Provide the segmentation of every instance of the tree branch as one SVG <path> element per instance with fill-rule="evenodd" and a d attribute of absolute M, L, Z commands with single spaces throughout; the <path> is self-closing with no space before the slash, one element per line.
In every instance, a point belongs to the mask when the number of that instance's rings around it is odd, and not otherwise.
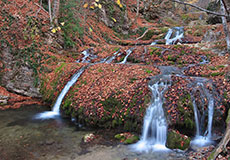
<path fill-rule="evenodd" d="M 142 34 L 143 35 L 139 37 L 135 40 L 138 40 L 144 37 L 149 30 L 148 29 Z"/>
<path fill-rule="evenodd" d="M 223 0 L 222 1 L 223 5 L 224 4 L 225 11 L 229 16 L 229 11 L 228 13 L 226 2 Z"/>
<path fill-rule="evenodd" d="M 171 0 L 174 2 L 186 5 L 193 7 L 197 9 L 205 12 L 211 14 L 219 16 L 229 17 L 229 15 L 223 14 L 216 12 L 210 11 L 200 7 L 193 4 L 188 3 L 184 2 L 182 2 L 179 0 Z"/>

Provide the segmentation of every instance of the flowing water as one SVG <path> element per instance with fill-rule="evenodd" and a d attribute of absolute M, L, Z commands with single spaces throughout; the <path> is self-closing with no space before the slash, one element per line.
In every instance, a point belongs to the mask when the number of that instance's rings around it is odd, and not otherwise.
<path fill-rule="evenodd" d="M 125 64 L 127 61 L 127 59 L 129 56 L 133 51 L 133 49 L 131 48 L 126 51 L 127 55 L 124 57 L 123 61 L 118 64 Z"/>
<path fill-rule="evenodd" d="M 112 63 L 112 61 L 117 57 L 115 56 L 119 55 L 119 49 L 118 51 L 114 53 L 112 57 L 108 58 L 109 59 L 104 62 L 108 64 L 111 63 Z"/>
<path fill-rule="evenodd" d="M 78 72 L 73 75 L 70 81 L 68 81 L 68 82 L 63 89 L 59 95 L 56 101 L 54 106 L 53 107 L 52 111 L 48 111 L 35 115 L 35 119 L 48 119 L 55 118 L 59 116 L 60 116 L 60 107 L 63 99 L 71 87 L 73 86 L 84 71 L 86 68 L 87 67 L 82 67 Z"/>
<path fill-rule="evenodd" d="M 166 43 L 166 45 L 175 44 L 176 42 L 182 40 L 180 39 L 184 37 L 184 27 L 173 27 L 175 28 L 170 28 L 167 33 L 165 37 Z"/>
<path fill-rule="evenodd" d="M 168 87 L 170 83 L 170 75 L 165 76 L 167 75 L 161 77 L 159 81 L 158 80 L 154 83 L 149 85 L 150 90 L 151 88 L 152 96 L 152 101 L 150 105 L 147 109 L 146 114 L 144 118 L 144 122 L 141 140 L 135 144 L 130 147 L 133 149 L 139 152 L 146 152 L 153 151 L 157 150 L 157 151 L 161 150 L 165 151 L 170 150 L 166 148 L 167 132 L 167 124 L 166 119 L 164 113 L 163 107 L 164 94 Z"/>
<path fill-rule="evenodd" d="M 84 56 L 81 60 L 75 61 L 79 63 L 79 62 L 84 63 L 90 63 L 91 61 L 92 60 L 96 58 L 97 58 L 97 56 L 93 54 L 90 53 L 91 50 L 90 49 L 86 49 L 88 50 L 83 50 L 85 51 L 81 52 Z"/>
<path fill-rule="evenodd" d="M 205 79 L 200 79 L 203 81 L 199 81 L 199 79 L 198 79 L 193 87 L 193 91 L 191 94 L 192 100 L 193 102 L 194 114 L 196 126 L 196 135 L 194 139 L 191 143 L 191 145 L 200 146 L 200 147 L 212 144 L 213 143 L 212 138 L 212 125 L 214 110 L 214 100 L 213 96 L 206 87 L 206 86 L 208 82 L 205 81 Z M 199 98 L 200 98 L 203 103 L 198 105 L 202 106 L 200 110 L 198 109 L 196 100 L 195 96 L 194 96 L 196 92 L 199 92 L 201 94 Z M 208 114 L 208 120 L 207 118 L 208 124 L 207 122 L 206 130 L 204 125 L 205 123 L 205 118 Z M 208 102 L 207 105 L 208 105 L 206 111 L 205 108 L 204 101 L 206 100 L 206 98 Z"/>
<path fill-rule="evenodd" d="M 91 130 L 80 128 L 68 119 L 64 119 L 60 117 L 55 119 L 41 120 L 33 119 L 33 116 L 38 113 L 50 109 L 46 106 L 39 106 L 33 105 L 22 107 L 19 109 L 0 111 L 0 159 L 3 160 L 99 160 L 103 159 L 108 160 L 132 160 L 136 159 L 145 160 L 177 160 L 186 159 L 183 153 L 169 153 L 163 154 L 159 153 L 149 154 L 151 153 L 141 154 L 129 151 L 125 145 L 111 144 L 111 139 L 104 142 L 104 143 L 109 145 L 98 144 L 94 145 L 87 144 L 83 145 L 82 139 L 86 134 L 94 132 L 96 130 Z M 103 138 L 112 133 L 108 133 L 105 129 L 104 132 Z M 104 141 L 100 137 L 99 142 Z"/>

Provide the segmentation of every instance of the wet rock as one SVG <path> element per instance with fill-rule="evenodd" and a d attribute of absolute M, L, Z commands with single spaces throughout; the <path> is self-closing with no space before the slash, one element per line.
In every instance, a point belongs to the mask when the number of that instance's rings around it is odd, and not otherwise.
<path fill-rule="evenodd" d="M 35 71 L 26 64 L 27 63 L 19 62 L 19 60 L 15 59 L 13 55 L 8 47 L 7 47 L 2 50 L 2 60 L 7 72 L 4 72 L 2 76 L 1 83 L 6 89 L 12 92 L 15 92 L 19 94 L 31 97 L 35 97 L 40 98 L 41 96 L 40 91 L 39 93 L 39 88 L 35 86 L 35 83 L 39 84 L 39 80 L 38 77 L 35 77 L 34 72 Z"/>
<path fill-rule="evenodd" d="M 169 131 L 168 134 L 167 142 L 167 146 L 172 149 L 179 149 L 184 150 L 188 148 L 190 144 L 191 138 L 188 137 L 188 136 L 180 134 L 180 133 L 173 130 L 171 131 Z"/>
<path fill-rule="evenodd" d="M 131 144 L 136 143 L 139 139 L 139 137 L 130 133 L 122 133 L 115 135 L 115 138 L 119 140 L 125 144 Z"/>
<path fill-rule="evenodd" d="M 8 102 L 9 97 L 7 96 L 0 95 L 0 105 L 6 105 Z"/>

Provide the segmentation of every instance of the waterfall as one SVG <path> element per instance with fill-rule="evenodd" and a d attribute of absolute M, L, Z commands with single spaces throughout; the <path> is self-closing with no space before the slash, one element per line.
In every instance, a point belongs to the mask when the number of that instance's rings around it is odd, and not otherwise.
<path fill-rule="evenodd" d="M 168 29 L 168 30 L 167 34 L 166 34 L 164 39 L 166 40 L 165 44 L 167 45 L 174 44 L 179 41 L 181 41 L 181 38 L 185 37 L 184 36 L 184 27 L 175 27 Z M 149 45 L 156 45 L 158 42 L 158 40 L 156 40 L 154 41 Z"/>
<path fill-rule="evenodd" d="M 35 115 L 35 119 L 51 119 L 56 117 L 60 115 L 60 107 L 63 99 L 71 87 L 73 86 L 84 71 L 86 68 L 87 67 L 82 67 L 78 72 L 73 75 L 70 81 L 68 81 L 68 82 L 63 89 L 59 95 L 56 101 L 54 106 L 53 107 L 52 111 L 48 111 Z"/>
<path fill-rule="evenodd" d="M 118 64 L 125 64 L 127 61 L 128 56 L 132 53 L 132 48 L 131 48 L 126 51 L 127 53 L 127 54 L 123 60 L 123 61 Z"/>
<path fill-rule="evenodd" d="M 166 119 L 164 113 L 163 106 L 164 94 L 167 89 L 169 85 L 169 81 L 166 79 L 170 79 L 170 76 L 165 76 L 160 79 L 160 80 L 153 84 L 149 85 L 149 87 L 152 93 L 152 101 L 149 107 L 147 108 L 145 117 L 144 118 L 144 122 L 142 134 L 141 139 L 140 141 L 133 145 L 131 145 L 131 148 L 136 151 L 141 152 L 145 151 L 146 152 L 157 150 L 169 150 L 166 148 L 167 132 L 167 124 Z"/>
<path fill-rule="evenodd" d="M 204 146 L 209 145 L 213 143 L 211 139 L 212 137 L 212 125 L 214 110 L 214 99 L 212 95 L 213 94 L 210 94 L 208 90 L 205 86 L 204 82 L 198 82 L 194 88 L 193 86 L 193 92 L 191 95 L 193 103 L 194 113 L 195 120 L 196 126 L 196 135 L 194 139 L 194 140 L 191 141 L 191 145 L 200 146 Z M 204 106 L 204 103 L 200 105 L 202 105 L 202 110 L 203 114 L 202 115 L 198 109 L 194 93 L 198 91 L 199 91 L 201 95 L 199 98 L 202 100 L 207 99 L 208 101 L 208 108 L 207 106 L 208 112 L 208 123 L 206 129 L 203 127 L 206 114 Z"/>
<path fill-rule="evenodd" d="M 85 56 L 81 58 L 83 59 L 75 61 L 78 63 L 82 62 L 80 63 L 90 63 L 91 61 L 92 60 L 96 58 L 97 58 L 97 56 L 93 54 L 91 54 L 91 49 L 87 49 L 87 50 L 82 51 L 84 52 L 80 52 Z"/>
<path fill-rule="evenodd" d="M 108 58 L 109 59 L 104 62 L 108 64 L 110 63 L 114 60 L 119 52 L 119 49 L 118 51 L 114 53 L 112 57 Z"/>
<path fill-rule="evenodd" d="M 183 39 L 184 33 L 184 28 L 182 27 L 175 27 L 173 28 L 168 30 L 168 31 L 165 37 L 166 43 L 166 45 L 174 44 L 177 42 L 175 41 L 180 41 L 181 39 L 182 37 Z"/>

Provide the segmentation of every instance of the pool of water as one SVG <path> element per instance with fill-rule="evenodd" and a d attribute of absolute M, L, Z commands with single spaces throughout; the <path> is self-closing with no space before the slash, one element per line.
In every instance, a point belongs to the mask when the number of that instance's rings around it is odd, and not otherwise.
<path fill-rule="evenodd" d="M 132 152 L 127 145 L 108 143 L 110 140 L 103 140 L 103 138 L 107 133 L 100 138 L 103 141 L 107 141 L 104 146 L 103 143 L 98 143 L 91 145 L 83 145 L 82 139 L 85 134 L 94 132 L 93 130 L 83 129 L 78 127 L 68 119 L 61 119 L 39 120 L 33 119 L 34 115 L 41 112 L 49 110 L 49 107 L 32 105 L 33 106 L 25 106 L 19 109 L 0 111 L 0 160 L 102 160 L 100 159 L 109 160 L 132 160 L 137 159 L 142 160 L 158 159 L 156 160 L 169 159 L 174 160 L 185 159 L 184 155 L 173 152 L 165 153 L 140 153 Z"/>

